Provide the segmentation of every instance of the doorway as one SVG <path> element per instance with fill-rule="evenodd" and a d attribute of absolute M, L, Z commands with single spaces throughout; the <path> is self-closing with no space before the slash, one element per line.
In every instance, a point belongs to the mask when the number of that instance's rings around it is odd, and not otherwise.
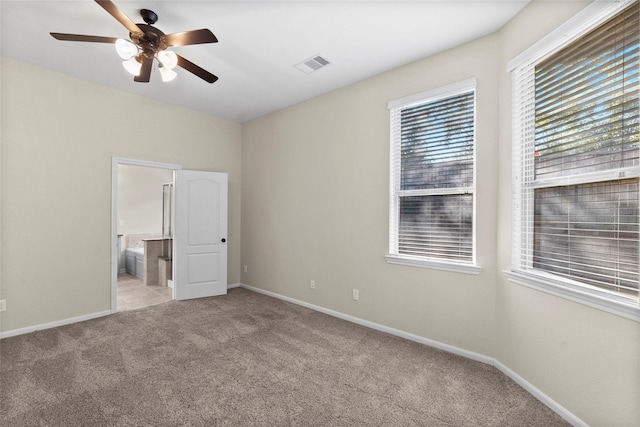
<path fill-rule="evenodd" d="M 173 212 L 171 218 L 173 234 L 172 249 L 167 252 L 171 254 L 171 267 L 173 282 L 172 297 L 179 300 L 223 295 L 227 293 L 227 287 L 228 177 L 228 173 L 183 170 L 177 165 L 117 158 L 112 158 L 112 200 L 111 313 L 118 312 L 118 277 L 121 254 L 121 238 L 118 234 L 118 212 L 119 166 L 128 165 L 170 170 L 173 177 Z M 155 267 L 158 274 L 161 254 L 156 244 L 153 256 L 149 248 L 149 241 L 144 240 L 145 252 L 144 272 L 150 272 L 149 260 L 156 263 Z M 159 203 L 158 209 L 162 209 L 163 204 Z"/>
<path fill-rule="evenodd" d="M 158 262 L 162 262 L 170 276 L 172 270 L 173 246 L 163 227 L 166 218 L 164 210 L 164 184 L 173 184 L 175 172 L 182 167 L 177 165 L 118 158 L 112 158 L 112 235 L 111 312 L 133 309 L 168 301 L 174 298 L 174 289 L 170 287 L 166 275 L 160 278 Z M 145 251 L 154 264 L 146 263 L 144 256 Z"/>

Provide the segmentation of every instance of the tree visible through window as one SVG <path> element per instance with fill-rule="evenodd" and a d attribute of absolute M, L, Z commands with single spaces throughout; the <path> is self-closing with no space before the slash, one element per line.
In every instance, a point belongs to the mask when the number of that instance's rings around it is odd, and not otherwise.
<path fill-rule="evenodd" d="M 520 230 L 516 230 L 520 246 L 515 248 L 518 257 L 514 261 L 518 270 L 534 272 L 539 271 L 561 278 L 558 282 L 611 296 L 618 301 L 638 301 L 640 276 L 640 15 L 638 1 L 629 6 L 562 48 L 555 51 L 533 65 L 525 65 L 517 70 L 514 89 L 516 106 L 521 112 L 515 134 L 520 136 L 515 150 L 520 169 L 518 194 L 515 203 Z"/>
<path fill-rule="evenodd" d="M 438 260 L 472 263 L 474 259 L 473 235 L 475 115 L 475 89 L 467 85 L 463 90 L 456 89 L 455 93 L 446 93 L 434 98 L 427 97 L 392 109 L 392 195 L 391 254 L 410 257 L 432 258 Z"/>
<path fill-rule="evenodd" d="M 552 55 L 535 67 L 535 142 L 534 183 L 544 181 L 534 192 L 534 238 L 533 267 L 614 291 L 632 295 L 638 295 L 639 265 L 638 178 L 589 182 L 559 187 L 556 178 L 581 175 L 588 179 L 588 174 L 608 170 L 622 171 L 639 166 L 638 37 L 638 3 L 619 14 L 569 46 Z"/>

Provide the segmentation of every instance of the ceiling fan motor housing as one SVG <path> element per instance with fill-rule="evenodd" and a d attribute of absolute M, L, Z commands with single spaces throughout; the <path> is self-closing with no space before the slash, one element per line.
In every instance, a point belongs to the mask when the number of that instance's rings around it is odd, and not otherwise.
<path fill-rule="evenodd" d="M 164 33 L 160 30 L 150 25 L 142 24 L 136 24 L 144 33 L 130 33 L 130 38 L 133 43 L 139 46 L 144 53 L 152 56 L 158 52 L 166 49 L 168 45 L 164 38 Z"/>

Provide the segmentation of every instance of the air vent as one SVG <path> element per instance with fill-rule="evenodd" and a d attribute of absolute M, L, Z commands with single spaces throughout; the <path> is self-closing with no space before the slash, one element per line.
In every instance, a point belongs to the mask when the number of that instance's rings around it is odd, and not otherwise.
<path fill-rule="evenodd" d="M 331 63 L 325 58 L 319 55 L 318 54 L 295 65 L 294 67 L 303 72 L 308 74 L 319 69 L 325 67 Z"/>

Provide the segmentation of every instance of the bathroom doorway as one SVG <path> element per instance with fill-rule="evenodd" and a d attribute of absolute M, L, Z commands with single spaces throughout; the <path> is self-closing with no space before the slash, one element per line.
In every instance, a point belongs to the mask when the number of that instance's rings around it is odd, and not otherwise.
<path fill-rule="evenodd" d="M 174 296 L 174 291 L 171 285 L 173 258 L 173 249 L 171 231 L 173 227 L 171 215 L 172 200 L 166 200 L 171 194 L 166 190 L 173 187 L 174 171 L 179 170 L 181 166 L 125 159 L 113 159 L 112 171 L 112 228 L 115 239 L 112 258 L 112 313 L 145 307 L 172 300 Z"/>

